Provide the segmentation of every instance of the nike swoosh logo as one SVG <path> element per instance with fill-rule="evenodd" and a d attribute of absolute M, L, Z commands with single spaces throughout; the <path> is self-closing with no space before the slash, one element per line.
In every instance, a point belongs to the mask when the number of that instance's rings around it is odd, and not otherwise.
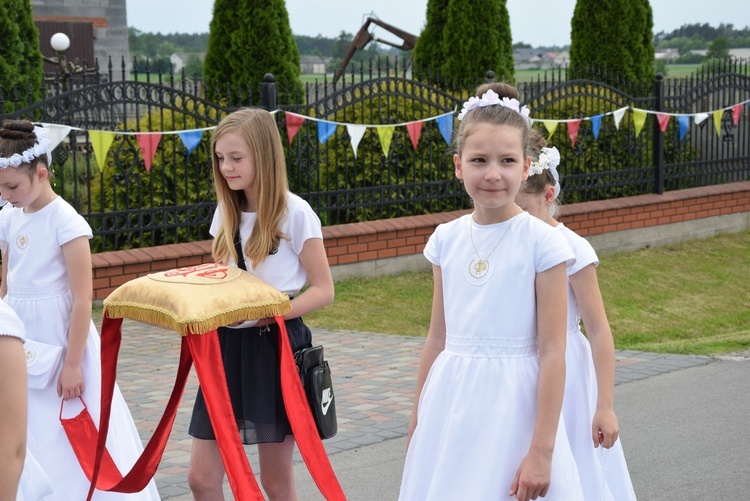
<path fill-rule="evenodd" d="M 331 388 L 327 388 L 322 391 L 322 406 L 321 404 L 323 415 L 326 415 L 331 403 L 333 402 L 333 396 Z"/>

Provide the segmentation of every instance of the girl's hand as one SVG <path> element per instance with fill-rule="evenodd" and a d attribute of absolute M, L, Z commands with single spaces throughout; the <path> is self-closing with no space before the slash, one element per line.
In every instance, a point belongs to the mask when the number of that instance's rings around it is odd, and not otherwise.
<path fill-rule="evenodd" d="M 57 383 L 57 394 L 64 399 L 62 400 L 67 400 L 80 397 L 85 389 L 84 386 L 82 371 L 80 366 L 75 367 L 66 365 L 64 365 Z"/>
<path fill-rule="evenodd" d="M 551 480 L 551 462 L 552 458 L 551 454 L 530 451 L 523 460 L 517 471 L 509 493 L 510 497 L 515 495 L 518 501 L 527 501 L 545 496 L 549 488 Z"/>
<path fill-rule="evenodd" d="M 601 445 L 605 448 L 611 448 L 617 440 L 619 435 L 619 424 L 613 409 L 611 408 L 597 408 L 592 423 L 592 437 L 595 448 Z"/>

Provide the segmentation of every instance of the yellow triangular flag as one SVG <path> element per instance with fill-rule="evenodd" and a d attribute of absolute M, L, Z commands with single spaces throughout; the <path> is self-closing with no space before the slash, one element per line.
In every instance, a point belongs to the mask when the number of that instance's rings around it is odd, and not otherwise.
<path fill-rule="evenodd" d="M 558 122 L 553 120 L 541 120 L 548 132 L 548 138 L 552 136 L 554 133 L 558 125 Z"/>
<path fill-rule="evenodd" d="M 638 136 L 644 126 L 647 114 L 645 110 L 638 109 L 633 107 L 633 115 L 635 127 L 635 135 Z"/>
<path fill-rule="evenodd" d="M 718 110 L 714 112 L 713 113 L 713 119 L 715 127 L 716 132 L 718 136 L 721 136 L 721 124 L 723 116 L 725 110 Z"/>
<path fill-rule="evenodd" d="M 106 160 L 106 156 L 113 141 L 116 134 L 114 132 L 102 131 L 89 131 L 89 137 L 100 171 L 103 171 L 104 165 Z"/>
<path fill-rule="evenodd" d="M 382 149 L 385 157 L 389 157 L 388 156 L 393 134 L 396 126 L 381 126 L 376 128 L 380 139 Z"/>

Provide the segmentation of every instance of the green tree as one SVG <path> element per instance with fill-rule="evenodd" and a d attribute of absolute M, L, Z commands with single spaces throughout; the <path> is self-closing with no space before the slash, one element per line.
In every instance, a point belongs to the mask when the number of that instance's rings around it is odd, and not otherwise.
<path fill-rule="evenodd" d="M 31 3 L 27 0 L 3 0 L 0 4 L 0 32 L 2 36 L 0 40 L 0 87 L 5 93 L 5 109 L 0 111 L 11 111 L 14 106 L 13 89 L 15 89 L 23 107 L 41 99 L 42 79 L 43 73 L 38 30 L 34 24 Z M 28 102 L 29 89 L 31 93 L 30 103 Z"/>
<path fill-rule="evenodd" d="M 650 82 L 653 78 L 653 62 L 654 58 L 653 37 L 653 14 L 648 0 L 577 0 L 571 25 L 571 37 L 570 60 L 574 77 L 586 78 L 586 67 L 594 66 L 607 71 L 598 77 L 612 84 L 620 78 L 631 82 L 643 84 Z"/>
<path fill-rule="evenodd" d="M 442 47 L 443 43 L 444 29 L 447 19 L 447 15 L 449 0 L 428 0 L 426 14 L 426 24 L 419 36 L 414 52 L 414 62 L 416 67 L 424 71 L 436 71 L 440 69 L 443 61 L 443 52 Z"/>
<path fill-rule="evenodd" d="M 207 51 L 204 63 L 204 77 L 208 95 L 215 98 L 217 89 L 220 94 L 228 87 L 234 89 L 251 90 L 255 96 L 266 73 L 272 73 L 280 89 L 290 89 L 299 88 L 300 64 L 299 53 L 290 28 L 288 14 L 283 0 L 215 0 Z"/>
<path fill-rule="evenodd" d="M 709 46 L 707 56 L 708 59 L 724 59 L 729 57 L 729 53 L 730 45 L 727 39 L 723 36 L 718 36 Z"/>
<path fill-rule="evenodd" d="M 184 69 L 185 75 L 190 78 L 194 76 L 202 77 L 203 72 L 204 68 L 203 62 L 198 54 L 190 54 L 187 59 Z"/>
<path fill-rule="evenodd" d="M 442 58 L 443 56 L 442 72 L 446 77 L 455 79 L 480 78 L 489 70 L 494 71 L 498 79 L 512 82 L 514 78 L 513 68 L 512 41 L 509 17 L 505 0 L 451 0 L 448 6 L 446 23 L 443 31 Z"/>

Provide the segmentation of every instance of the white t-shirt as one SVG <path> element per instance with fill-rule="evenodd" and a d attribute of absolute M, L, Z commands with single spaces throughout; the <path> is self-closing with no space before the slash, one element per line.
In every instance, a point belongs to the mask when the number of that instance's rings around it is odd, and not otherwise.
<path fill-rule="evenodd" d="M 270 255 L 253 269 L 252 262 L 246 257 L 245 262 L 248 271 L 261 278 L 274 288 L 292 297 L 298 294 L 307 281 L 306 272 L 299 258 L 305 241 L 312 238 L 322 239 L 322 232 L 320 220 L 306 201 L 289 191 L 287 195 L 287 206 L 280 224 L 280 231 L 290 239 L 281 239 L 277 252 Z M 243 212 L 241 216 L 240 235 L 243 249 L 250 236 L 258 214 Z M 221 218 L 221 212 L 217 206 L 210 229 L 210 235 L 215 236 L 220 226 Z"/>

